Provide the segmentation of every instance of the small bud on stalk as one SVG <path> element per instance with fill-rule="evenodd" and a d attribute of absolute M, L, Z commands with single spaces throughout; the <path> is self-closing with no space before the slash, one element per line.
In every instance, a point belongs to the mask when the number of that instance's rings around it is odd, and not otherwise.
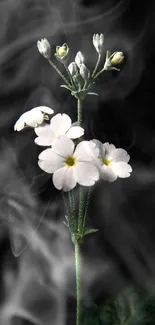
<path fill-rule="evenodd" d="M 80 74 L 84 80 L 85 80 L 89 79 L 90 75 L 90 73 L 88 69 L 87 68 L 83 62 L 80 66 Z"/>
<path fill-rule="evenodd" d="M 83 54 L 79 51 L 76 55 L 75 60 L 75 62 L 80 69 L 80 66 L 83 62 L 84 64 L 84 58 Z"/>
<path fill-rule="evenodd" d="M 56 47 L 56 51 L 55 55 L 58 60 L 64 62 L 68 59 L 69 52 L 69 48 L 67 44 L 65 42 L 62 46 L 58 46 Z"/>
<path fill-rule="evenodd" d="M 51 48 L 50 44 L 47 39 L 43 38 L 45 39 L 40 39 L 42 40 L 37 42 L 37 46 L 39 51 L 45 58 L 49 60 L 51 56 Z"/>
<path fill-rule="evenodd" d="M 75 62 L 71 62 L 68 67 L 68 69 L 72 77 L 78 74 L 78 70 L 77 66 Z"/>
<path fill-rule="evenodd" d="M 111 55 L 112 54 L 108 51 L 107 51 L 105 64 L 104 65 L 104 70 L 118 70 L 119 72 L 119 69 L 115 67 L 119 65 L 124 62 L 124 56 L 123 52 L 115 52 Z"/>
<path fill-rule="evenodd" d="M 101 53 L 103 48 L 104 40 L 104 35 L 102 34 L 98 35 L 100 34 L 94 34 L 93 37 L 93 44 L 96 50 L 100 55 Z"/>

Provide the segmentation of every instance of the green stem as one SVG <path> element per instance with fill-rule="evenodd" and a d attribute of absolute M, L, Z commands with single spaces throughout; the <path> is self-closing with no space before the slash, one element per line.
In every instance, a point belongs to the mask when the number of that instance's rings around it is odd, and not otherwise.
<path fill-rule="evenodd" d="M 87 194 L 87 197 L 85 209 L 85 212 L 83 220 L 83 232 L 84 234 L 86 223 L 86 222 L 88 214 L 88 210 L 91 197 L 93 189 L 93 186 L 91 186 L 91 188 L 90 186 Z"/>
<path fill-rule="evenodd" d="M 83 190 L 82 186 L 80 187 L 79 196 L 79 210 L 78 225 L 78 232 L 80 235 L 82 231 L 83 219 L 83 207 L 84 203 Z"/>
<path fill-rule="evenodd" d="M 94 77 L 100 62 L 101 56 L 101 54 L 99 53 L 97 62 L 91 77 L 93 80 Z"/>
<path fill-rule="evenodd" d="M 97 73 L 94 77 L 95 80 L 104 70 L 105 72 L 104 67 L 102 70 Z"/>
<path fill-rule="evenodd" d="M 75 260 L 76 276 L 76 294 L 77 302 L 76 319 L 76 325 L 80 325 L 81 319 L 81 284 L 80 267 L 80 247 L 78 243 L 75 243 Z"/>
<path fill-rule="evenodd" d="M 77 111 L 78 121 L 78 125 L 82 127 L 82 100 L 78 98 L 77 103 Z"/>
<path fill-rule="evenodd" d="M 56 71 L 68 86 L 70 87 L 70 84 L 66 78 L 61 72 L 55 65 L 51 60 L 48 60 L 48 61 L 50 64 Z"/>

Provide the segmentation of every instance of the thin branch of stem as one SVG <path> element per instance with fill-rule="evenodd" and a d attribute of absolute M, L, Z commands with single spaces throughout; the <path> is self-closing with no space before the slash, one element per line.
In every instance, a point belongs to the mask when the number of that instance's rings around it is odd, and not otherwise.
<path fill-rule="evenodd" d="M 93 79 L 94 77 L 100 62 L 101 56 L 101 54 L 99 53 L 96 65 L 92 74 L 91 78 Z"/>
<path fill-rule="evenodd" d="M 64 68 L 65 66 L 66 72 L 67 72 L 69 77 L 72 84 L 75 88 L 76 90 L 76 86 L 71 74 L 65 62 L 64 64 Z"/>
<path fill-rule="evenodd" d="M 49 60 L 48 61 L 50 64 L 56 71 L 68 86 L 70 86 L 70 84 L 66 78 L 62 73 L 55 65 L 53 62 L 54 61 Z"/>

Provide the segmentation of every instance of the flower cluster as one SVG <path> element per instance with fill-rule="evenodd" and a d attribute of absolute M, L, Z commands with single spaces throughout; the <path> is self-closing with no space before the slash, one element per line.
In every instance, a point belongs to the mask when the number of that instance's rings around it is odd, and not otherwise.
<path fill-rule="evenodd" d="M 131 166 L 128 164 L 130 157 L 124 149 L 119 148 L 117 149 L 113 144 L 105 143 L 103 144 L 99 141 L 95 139 L 90 141 L 82 141 L 76 146 L 73 140 L 79 138 L 84 135 L 84 130 L 82 127 L 72 124 L 70 117 L 66 114 L 57 114 L 51 118 L 49 124 L 45 123 L 49 118 L 48 114 L 52 114 L 54 112 L 51 108 L 45 106 L 37 107 L 23 114 L 15 124 L 14 129 L 18 131 L 22 130 L 26 126 L 33 127 L 37 136 L 35 139 L 35 143 L 41 146 L 51 147 L 41 152 L 39 156 L 38 164 L 41 169 L 50 174 L 53 174 L 53 182 L 56 188 L 60 190 L 68 191 L 74 188 L 77 183 L 83 186 L 92 186 L 101 178 L 110 182 L 116 181 L 117 177 L 124 178 L 129 177 L 132 170 Z"/>

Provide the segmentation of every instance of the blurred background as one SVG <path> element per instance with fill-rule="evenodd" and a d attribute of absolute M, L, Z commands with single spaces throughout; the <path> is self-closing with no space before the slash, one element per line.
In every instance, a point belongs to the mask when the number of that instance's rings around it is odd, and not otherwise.
<path fill-rule="evenodd" d="M 93 33 L 103 33 L 105 37 L 103 56 L 103 64 L 106 51 L 124 51 L 125 59 L 120 72 L 112 71 L 106 72 L 98 78 L 94 89 L 100 96 L 88 96 L 84 103 L 84 122 L 87 139 L 96 138 L 103 142 L 107 141 L 127 150 L 130 154 L 133 172 L 130 178 L 110 183 L 99 182 L 94 189 L 89 216 L 89 223 L 95 228 L 99 228 L 99 232 L 87 237 L 82 248 L 82 267 L 83 297 L 86 311 L 92 306 L 97 309 L 110 299 L 114 299 L 132 285 L 142 287 L 144 300 L 150 295 L 154 295 L 155 259 L 155 116 L 154 80 L 155 76 L 155 1 L 110 0 L 106 1 L 81 0 L 0 0 L 0 6 L 0 214 L 0 325 L 21 325 L 26 324 L 53 325 L 75 324 L 75 312 L 76 308 L 75 291 L 74 249 L 67 229 L 64 224 L 64 207 L 60 192 L 55 189 L 49 176 L 39 169 L 37 162 L 41 148 L 34 144 L 34 131 L 29 129 L 19 133 L 13 131 L 14 124 L 21 114 L 36 106 L 45 105 L 54 109 L 55 113 L 64 112 L 70 115 L 73 121 L 76 121 L 76 102 L 66 89 L 60 88 L 61 82 L 60 78 L 38 51 L 35 43 L 42 38 L 48 38 L 54 55 L 56 45 L 61 45 L 66 42 L 70 48 L 71 54 L 70 61 L 74 60 L 76 54 L 79 50 L 85 55 L 87 67 L 92 70 L 98 57 L 92 43 Z M 108 324 L 103 318 L 96 324 Z M 56 62 L 59 67 L 63 69 L 59 62 Z M 88 320 L 87 325 L 92 323 Z"/>

